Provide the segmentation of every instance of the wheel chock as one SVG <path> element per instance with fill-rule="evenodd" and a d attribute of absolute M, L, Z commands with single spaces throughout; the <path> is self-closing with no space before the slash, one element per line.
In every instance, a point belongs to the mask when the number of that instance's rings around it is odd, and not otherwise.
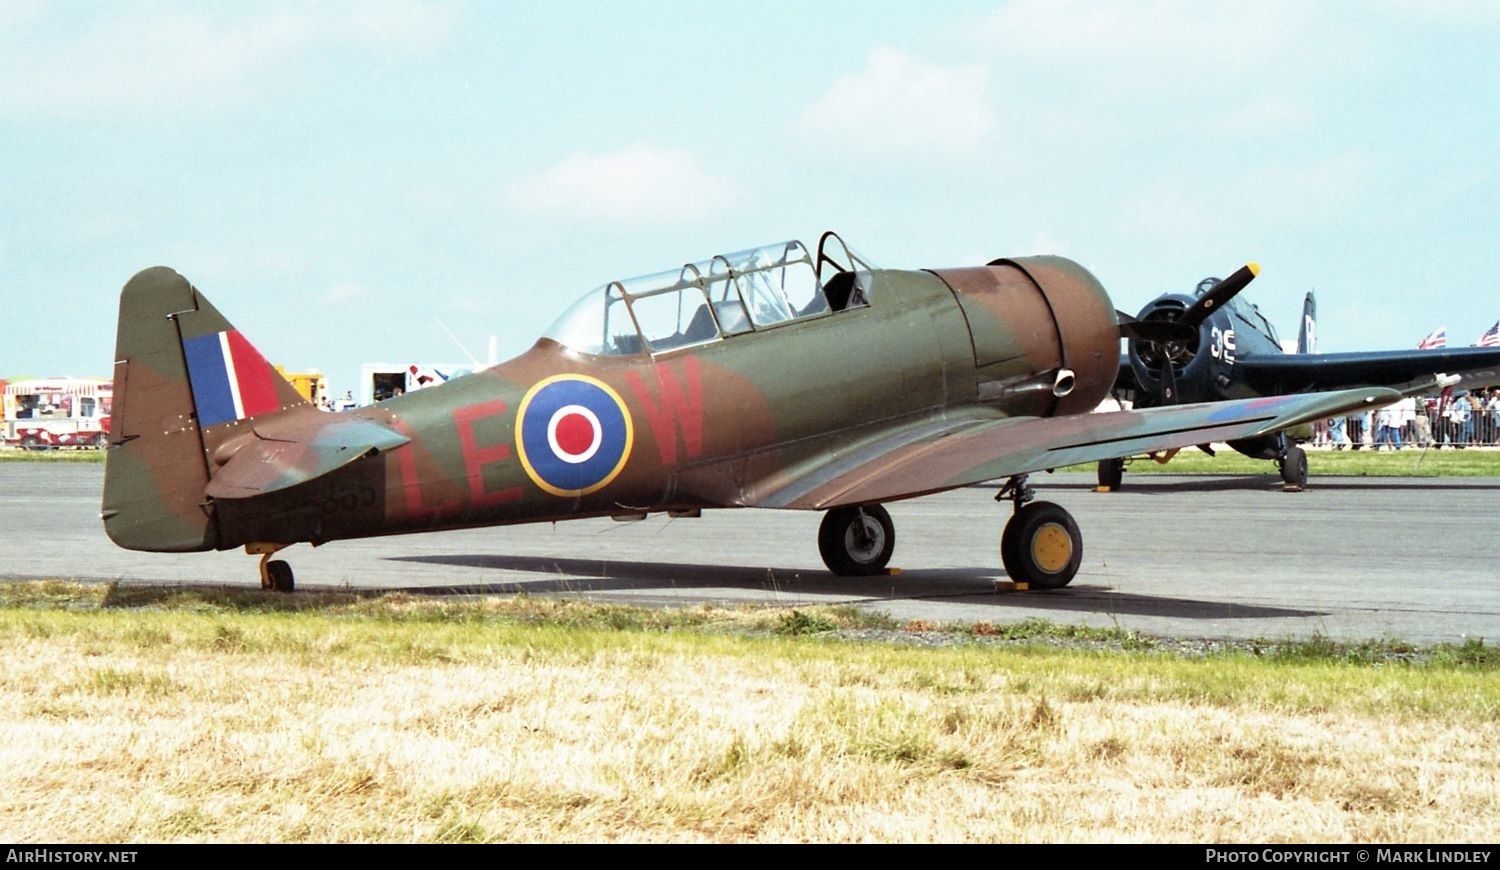
<path fill-rule="evenodd" d="M 1029 583 L 1006 580 L 996 580 L 995 585 L 997 592 L 1022 592 L 1029 591 Z"/>

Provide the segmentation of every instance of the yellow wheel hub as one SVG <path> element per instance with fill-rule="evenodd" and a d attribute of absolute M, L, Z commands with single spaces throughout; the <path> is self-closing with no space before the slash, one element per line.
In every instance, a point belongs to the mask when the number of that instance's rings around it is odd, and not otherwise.
<path fill-rule="evenodd" d="M 1043 572 L 1054 574 L 1064 570 L 1070 562 L 1073 552 L 1073 541 L 1067 530 L 1057 523 L 1048 523 L 1038 528 L 1032 537 L 1030 549 L 1033 563 Z"/>

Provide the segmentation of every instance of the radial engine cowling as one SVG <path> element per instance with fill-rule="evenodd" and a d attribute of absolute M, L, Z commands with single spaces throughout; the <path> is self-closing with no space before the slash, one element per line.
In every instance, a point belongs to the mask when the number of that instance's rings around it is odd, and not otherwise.
<path fill-rule="evenodd" d="M 1134 339 L 1128 343 L 1128 358 L 1137 382 L 1146 394 L 1135 399 L 1139 407 L 1206 401 L 1212 399 L 1205 387 L 1212 380 L 1213 354 L 1204 351 L 1212 346 L 1211 319 L 1199 323 L 1197 330 L 1179 340 L 1157 341 Z M 1191 296 L 1173 294 L 1159 297 L 1142 309 L 1138 316 L 1141 321 L 1180 321 L 1194 300 Z M 1177 394 L 1175 398 L 1165 395 L 1169 383 L 1164 370 L 1167 363 L 1172 365 Z"/>
<path fill-rule="evenodd" d="M 1119 370 L 1119 326 L 1114 308 L 1098 280 L 1081 265 L 1062 257 L 1042 256 L 995 260 L 986 266 L 934 271 L 953 290 L 968 323 L 973 343 L 980 401 L 1008 402 L 1012 412 L 1041 415 L 1085 413 L 1094 409 L 1107 396 Z"/>

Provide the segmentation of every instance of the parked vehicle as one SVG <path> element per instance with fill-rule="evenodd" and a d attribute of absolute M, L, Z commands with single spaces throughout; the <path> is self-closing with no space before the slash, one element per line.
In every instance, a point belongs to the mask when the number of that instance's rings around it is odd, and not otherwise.
<path fill-rule="evenodd" d="M 109 380 L 82 378 L 47 378 L 12 382 L 5 385 L 3 392 L 3 439 L 6 445 L 25 449 L 80 448 L 102 448 L 107 446 L 110 431 L 113 389 Z"/>

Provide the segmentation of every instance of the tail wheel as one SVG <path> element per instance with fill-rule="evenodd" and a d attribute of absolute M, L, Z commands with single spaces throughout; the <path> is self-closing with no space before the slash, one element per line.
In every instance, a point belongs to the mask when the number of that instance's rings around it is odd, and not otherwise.
<path fill-rule="evenodd" d="M 260 555 L 259 572 L 262 589 L 291 594 L 294 590 L 293 570 L 285 560 L 272 560 L 271 556 L 278 551 L 285 548 L 286 544 L 274 544 L 256 543 L 245 546 L 247 553 Z"/>
<path fill-rule="evenodd" d="M 825 564 L 833 573 L 844 576 L 876 575 L 885 569 L 893 553 L 895 536 L 894 525 L 887 511 L 879 504 L 873 505 L 839 507 L 828 511 L 821 524 L 818 535 L 819 550 Z"/>
<path fill-rule="evenodd" d="M 1021 507 L 1006 524 L 1001 541 L 1001 559 L 1010 580 L 1038 589 L 1058 589 L 1069 584 L 1080 568 L 1082 553 L 1081 532 L 1072 516 L 1060 506 L 1050 502 L 1031 502 Z"/>
<path fill-rule="evenodd" d="M 291 566 L 285 560 L 271 560 L 266 563 L 266 569 L 268 588 L 273 591 L 285 593 L 290 593 L 294 591 L 294 576 Z"/>

